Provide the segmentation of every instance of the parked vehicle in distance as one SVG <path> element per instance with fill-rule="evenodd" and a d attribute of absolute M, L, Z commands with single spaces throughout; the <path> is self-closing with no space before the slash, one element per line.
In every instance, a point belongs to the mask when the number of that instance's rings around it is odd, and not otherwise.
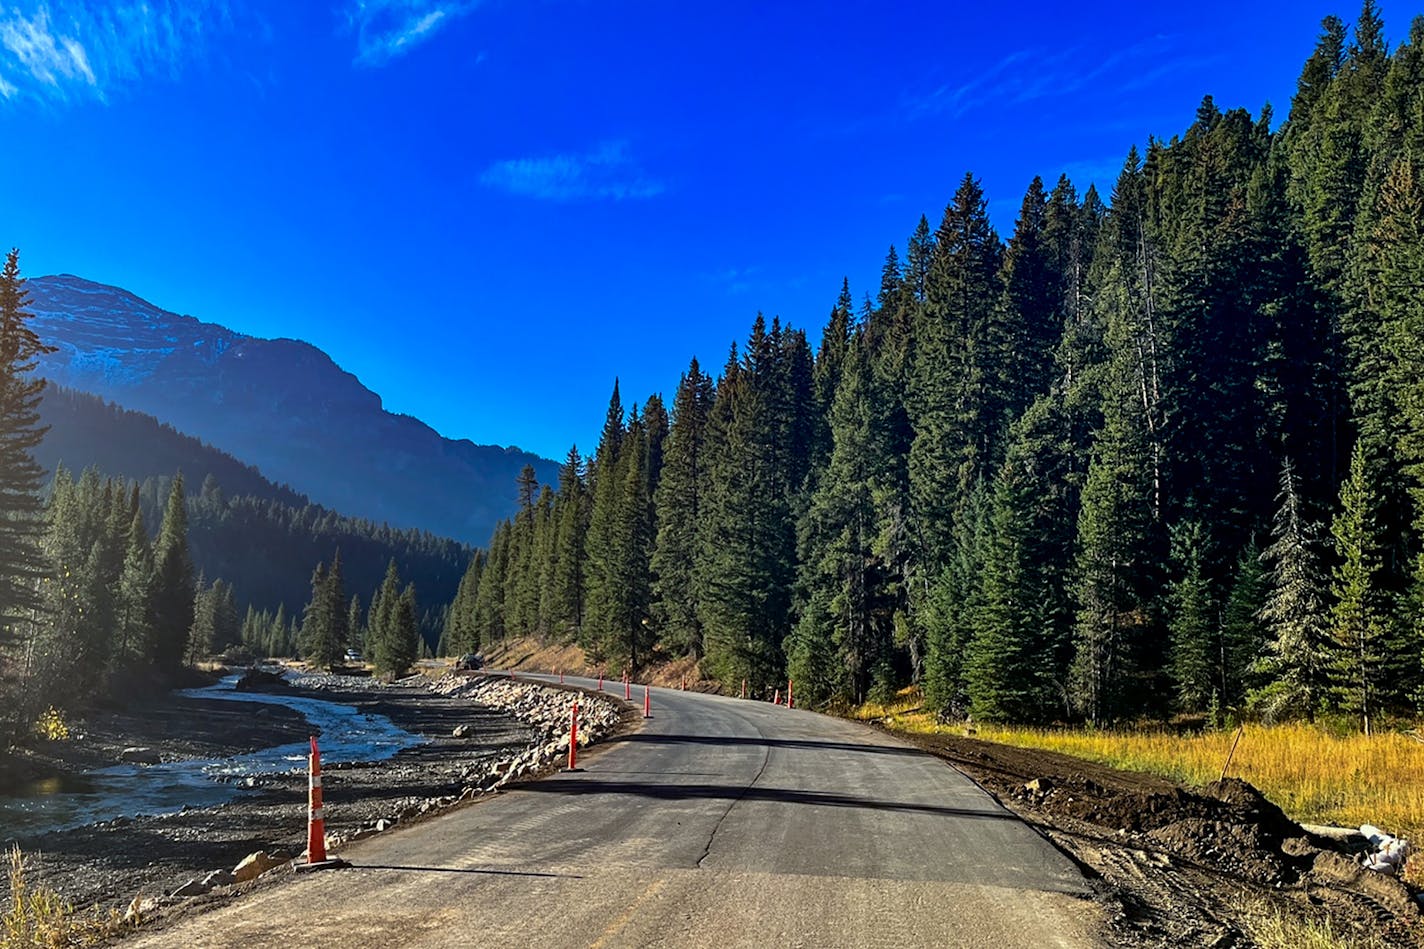
<path fill-rule="evenodd" d="M 456 670 L 477 670 L 483 668 L 484 662 L 482 656 L 475 654 L 468 654 L 458 658 L 455 665 Z"/>
<path fill-rule="evenodd" d="M 358 663 L 363 662 L 363 656 L 358 650 L 352 649 L 346 649 L 344 656 L 345 661 L 349 663 Z"/>

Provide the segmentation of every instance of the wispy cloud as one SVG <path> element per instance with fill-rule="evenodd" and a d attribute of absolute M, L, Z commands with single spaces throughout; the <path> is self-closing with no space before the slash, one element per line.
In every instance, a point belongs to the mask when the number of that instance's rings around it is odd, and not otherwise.
<path fill-rule="evenodd" d="M 222 0 L 142 0 L 94 5 L 68 0 L 31 3 L 0 10 L 0 98 L 11 101 L 30 99 L 50 104 L 62 104 L 85 99 L 104 101 L 117 87 L 148 77 L 177 78 L 183 67 L 203 54 L 208 34 L 231 25 L 227 9 Z"/>
<path fill-rule="evenodd" d="M 665 190 L 663 183 L 647 176 L 630 156 L 625 141 L 605 142 L 592 152 L 502 160 L 491 165 L 481 174 L 481 184 L 517 195 L 555 201 L 590 199 L 639 199 L 655 197 Z"/>
<path fill-rule="evenodd" d="M 1052 51 L 1025 49 L 1011 52 L 977 75 L 941 84 L 930 90 L 911 91 L 902 97 L 901 114 L 911 120 L 938 114 L 958 118 L 978 108 L 1027 103 L 1077 94 L 1097 81 L 1110 81 L 1119 92 L 1135 91 L 1150 87 L 1174 73 L 1212 64 L 1213 58 L 1187 55 L 1173 55 L 1174 37 L 1158 34 L 1094 60 L 1083 47 Z"/>
<path fill-rule="evenodd" d="M 447 24 L 476 10 L 481 4 L 481 0 L 356 0 L 348 11 L 348 20 L 357 37 L 357 62 L 362 65 L 377 66 L 403 55 L 435 35 Z"/>

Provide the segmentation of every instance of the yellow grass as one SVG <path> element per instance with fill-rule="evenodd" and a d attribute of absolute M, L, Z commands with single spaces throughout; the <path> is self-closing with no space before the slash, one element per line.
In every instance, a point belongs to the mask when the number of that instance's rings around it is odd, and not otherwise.
<path fill-rule="evenodd" d="M 1336 737 L 1319 728 L 1303 724 L 1247 725 L 1227 774 L 1247 780 L 1298 821 L 1356 826 L 1366 822 L 1424 844 L 1424 743 L 1400 733 Z M 1065 753 L 1122 769 L 1152 773 L 1186 785 L 1203 786 L 1219 778 L 1235 731 L 1212 731 L 1184 735 L 1165 730 L 1131 730 L 1043 729 L 976 725 L 977 738 L 1012 745 Z M 964 726 L 940 725 L 918 709 L 919 696 L 906 692 L 889 706 L 863 706 L 855 717 L 885 719 L 893 727 L 911 732 L 965 733 Z"/>

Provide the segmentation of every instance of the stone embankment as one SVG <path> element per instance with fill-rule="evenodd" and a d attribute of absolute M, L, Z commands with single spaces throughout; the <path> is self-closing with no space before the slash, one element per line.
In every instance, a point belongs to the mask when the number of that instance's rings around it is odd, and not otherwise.
<path fill-rule="evenodd" d="M 614 700 L 597 694 L 576 692 L 539 683 L 484 676 L 451 676 L 433 682 L 431 689 L 440 694 L 462 698 L 511 715 L 527 724 L 532 731 L 529 746 L 519 755 L 495 762 L 465 788 L 460 797 L 468 798 L 543 771 L 565 758 L 568 753 L 573 704 L 578 701 L 578 744 L 581 748 L 608 736 L 622 719 L 622 709 Z"/>

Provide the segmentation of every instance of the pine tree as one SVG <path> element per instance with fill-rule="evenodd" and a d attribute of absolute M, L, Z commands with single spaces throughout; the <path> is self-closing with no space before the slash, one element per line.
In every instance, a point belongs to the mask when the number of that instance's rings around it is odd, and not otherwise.
<path fill-rule="evenodd" d="M 1172 585 L 1168 597 L 1171 614 L 1167 623 L 1170 639 L 1169 669 L 1175 688 L 1178 707 L 1187 712 L 1205 712 L 1214 695 L 1221 701 L 1222 694 L 1217 676 L 1218 663 L 1212 661 L 1219 651 L 1216 639 L 1218 628 L 1215 621 L 1210 586 L 1204 573 L 1203 548 L 1206 542 L 1205 529 L 1198 520 L 1180 523 L 1174 531 L 1173 542 L 1175 558 L 1180 565 L 1181 575 Z"/>
<path fill-rule="evenodd" d="M 1372 716 L 1378 715 L 1381 691 L 1387 688 L 1383 672 L 1387 614 L 1378 585 L 1379 560 L 1376 548 L 1375 502 L 1371 488 L 1364 445 L 1358 440 L 1353 449 L 1348 478 L 1341 486 L 1340 505 L 1332 526 L 1336 554 L 1331 592 L 1334 599 L 1329 628 L 1334 650 L 1335 691 L 1345 710 L 1359 715 L 1365 735 L 1371 733 Z"/>
<path fill-rule="evenodd" d="M 364 615 L 359 594 L 352 594 L 347 611 L 347 623 L 348 639 L 352 649 L 359 651 L 365 648 L 366 634 L 364 626 Z M 478 561 L 478 555 L 471 560 Z"/>
<path fill-rule="evenodd" d="M 587 559 L 585 619 L 582 642 L 596 662 L 604 658 L 600 650 L 616 635 L 618 555 L 617 538 L 619 511 L 624 487 L 619 476 L 623 445 L 626 432 L 623 409 L 617 381 L 615 381 L 602 434 L 591 472 L 592 495 L 586 544 Z"/>
<path fill-rule="evenodd" d="M 749 688 L 760 689 L 780 680 L 784 670 L 782 644 L 790 629 L 790 599 L 795 567 L 794 540 L 783 458 L 778 458 L 779 412 L 774 342 L 759 314 L 744 359 L 738 360 L 735 347 L 719 384 L 709 421 L 711 447 L 706 503 L 699 530 L 695 588 L 704 634 L 706 668 L 727 683 L 748 679 Z"/>
<path fill-rule="evenodd" d="M 400 585 L 400 576 L 394 559 L 389 562 L 385 577 L 373 601 L 369 627 L 371 658 L 377 674 L 392 677 L 403 676 L 414 662 L 419 652 L 418 614 L 416 610 L 413 586 L 408 585 L 403 591 Z"/>
<path fill-rule="evenodd" d="M 1135 673 L 1134 655 L 1147 635 L 1153 607 L 1151 571 L 1161 553 L 1154 541 L 1151 460 L 1139 413 L 1132 401 L 1132 385 L 1120 375 L 1104 408 L 1105 420 L 1097 435 L 1081 499 L 1073 589 L 1078 607 L 1074 636 L 1073 682 L 1076 707 L 1095 725 L 1114 719 L 1129 709 L 1130 679 Z"/>
<path fill-rule="evenodd" d="M 1049 718 L 1053 707 L 1053 598 L 1037 541 L 1039 491 L 1030 472 L 1017 457 L 1006 463 L 996 479 L 979 582 L 978 605 L 966 646 L 964 677 L 970 713 L 975 720 L 1032 722 Z"/>
<path fill-rule="evenodd" d="M 674 401 L 662 479 L 654 496 L 659 525 L 651 563 L 656 597 L 656 619 L 665 643 L 674 654 L 691 655 L 702 653 L 703 631 L 699 617 L 694 575 L 697 552 L 697 534 L 708 488 L 708 423 L 714 397 L 713 380 L 701 370 L 695 358 L 680 381 Z"/>
<path fill-rule="evenodd" d="M 1258 661 L 1256 673 L 1265 683 L 1250 694 L 1248 702 L 1271 719 L 1301 716 L 1313 719 L 1328 691 L 1328 654 L 1327 607 L 1322 593 L 1326 585 L 1321 563 L 1317 528 L 1305 518 L 1293 469 L 1287 464 L 1283 470 L 1271 545 L 1261 555 L 1268 566 L 1268 592 L 1261 615 L 1268 637 L 1268 653 Z"/>
<path fill-rule="evenodd" d="M 924 690 L 926 704 L 944 716 L 962 716 L 968 712 L 965 672 L 966 648 L 980 619 L 983 603 L 982 575 L 989 542 L 989 506 L 984 486 L 981 481 L 975 485 L 951 525 L 949 559 L 927 594 L 922 611 L 927 643 Z"/>
<path fill-rule="evenodd" d="M 1242 552 L 1237 562 L 1233 582 L 1223 610 L 1220 633 L 1220 648 L 1214 685 L 1220 706 L 1238 711 L 1244 706 L 1251 668 L 1265 645 L 1260 615 L 1267 595 L 1267 579 L 1259 549 L 1253 539 Z"/>
<path fill-rule="evenodd" d="M 584 479 L 583 461 L 576 446 L 571 448 L 559 475 L 559 487 L 553 513 L 555 535 L 554 574 L 549 588 L 550 602 L 549 612 L 555 633 L 564 641 L 578 638 L 584 619 L 587 560 L 586 541 L 589 522 L 591 500 Z"/>
<path fill-rule="evenodd" d="M 28 295 L 18 266 L 18 250 L 10 250 L 0 273 L 0 648 L 14 640 L 16 624 L 40 606 L 38 582 L 48 575 L 49 566 L 40 546 L 44 528 L 44 508 L 40 496 L 42 471 L 33 456 L 47 429 L 39 423 L 38 411 L 45 380 L 32 377 L 38 356 L 54 350 L 42 343 L 27 323 L 33 316 L 27 311 Z"/>
<path fill-rule="evenodd" d="M 870 689 L 872 673 L 889 657 L 892 635 L 890 618 L 875 608 L 881 567 L 873 549 L 877 531 L 873 489 L 878 462 L 874 455 L 871 369 L 865 339 L 858 330 L 843 358 L 842 373 L 833 399 L 829 426 L 833 445 L 827 466 L 819 479 L 801 528 L 801 560 L 805 566 L 803 584 L 813 590 L 813 607 L 796 628 L 796 648 L 788 654 L 792 678 L 802 682 L 804 695 L 819 698 L 842 697 L 862 701 Z"/>
<path fill-rule="evenodd" d="M 154 553 L 155 569 L 151 603 L 153 637 L 147 654 L 162 672 L 171 675 L 178 671 L 186 651 L 188 633 L 192 626 L 194 614 L 194 573 L 189 553 L 187 534 L 187 517 L 182 476 L 180 472 L 173 480 Z"/>
<path fill-rule="evenodd" d="M 966 175 L 947 210 L 936 236 L 935 254 L 928 278 L 925 307 L 908 393 L 910 420 L 915 432 L 908 463 L 916 533 L 930 575 L 949 558 L 949 528 L 972 485 L 992 471 L 1005 407 L 994 402 L 988 378 L 995 371 L 990 355 L 1003 353 L 993 314 L 999 291 L 1000 243 L 988 220 L 985 197 L 973 175 Z"/>

